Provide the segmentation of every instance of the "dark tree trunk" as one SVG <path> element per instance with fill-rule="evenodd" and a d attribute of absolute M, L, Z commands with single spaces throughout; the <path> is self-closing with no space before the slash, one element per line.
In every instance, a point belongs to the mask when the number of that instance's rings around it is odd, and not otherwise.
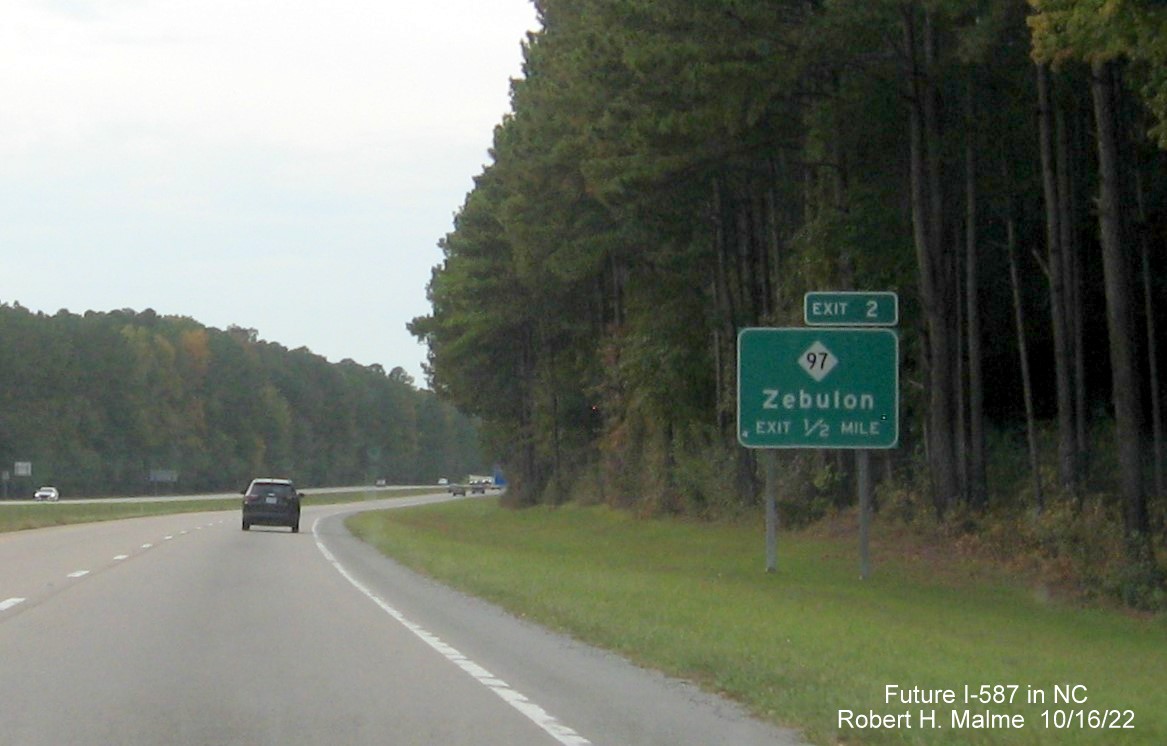
<path fill-rule="evenodd" d="M 1073 397 L 1076 483 L 1080 500 L 1087 473 L 1089 454 L 1087 425 L 1089 417 L 1086 395 L 1086 389 L 1081 250 L 1075 228 L 1075 216 L 1079 214 L 1078 183 L 1081 177 L 1074 165 L 1089 158 L 1081 135 L 1083 114 L 1075 103 L 1072 125 L 1067 124 L 1064 110 L 1059 107 L 1055 113 L 1055 128 L 1058 147 L 1061 248 L 1064 256 L 1066 309 L 1073 384 Z"/>
<path fill-rule="evenodd" d="M 1136 188 L 1139 231 L 1138 242 L 1144 305 L 1143 311 L 1145 319 L 1152 433 L 1152 471 L 1155 496 L 1164 496 L 1163 432 L 1155 316 L 1156 311 L 1152 293 L 1153 289 L 1147 219 L 1146 197 L 1142 179 L 1141 168 L 1136 173 Z"/>
<path fill-rule="evenodd" d="M 1121 494 L 1124 506 L 1124 529 L 1128 558 L 1135 565 L 1145 566 L 1153 563 L 1153 551 L 1149 531 L 1149 520 L 1143 483 L 1141 444 L 1141 390 L 1134 344 L 1136 332 L 1130 252 L 1123 240 L 1121 214 L 1120 151 L 1115 99 L 1117 94 L 1114 63 L 1096 62 L 1092 66 L 1091 84 L 1097 131 L 1100 189 L 1098 207 L 1103 262 L 1112 381 L 1112 390 Z"/>
<path fill-rule="evenodd" d="M 984 422 L 984 392 L 979 299 L 976 166 L 974 133 L 970 130 L 966 141 L 965 156 L 966 182 L 966 235 L 965 288 L 968 361 L 968 450 L 966 455 L 968 466 L 968 492 L 970 504 L 978 510 L 987 506 L 987 488 Z M 969 121 L 972 122 L 972 97 L 970 92 L 969 101 Z"/>
<path fill-rule="evenodd" d="M 1016 255 L 1016 234 L 1013 216 L 1010 211 L 1006 218 L 1007 249 L 1014 309 L 1014 315 L 1018 341 L 1018 349 L 1026 417 L 1027 440 L 1036 511 L 1041 512 L 1044 508 L 1044 496 L 1041 482 L 1040 463 L 1036 431 L 1036 420 L 1034 411 L 1032 385 L 1028 357 L 1028 351 L 1023 309 Z"/>
<path fill-rule="evenodd" d="M 920 292 L 926 328 L 925 363 L 928 379 L 927 446 L 934 507 L 942 517 L 959 496 L 954 430 L 955 422 L 954 310 L 955 306 L 954 275 L 942 228 L 943 204 L 939 142 L 939 118 L 936 86 L 932 77 L 935 63 L 935 34 L 930 11 L 925 10 L 923 16 L 923 40 L 918 39 L 917 18 L 914 7 L 905 6 L 903 13 L 905 43 L 909 66 L 910 159 L 910 186 L 913 232 L 920 278 Z"/>
<path fill-rule="evenodd" d="M 967 404 L 968 400 L 967 371 L 965 365 L 966 324 L 965 315 L 967 307 L 961 294 L 961 284 L 957 283 L 956 313 L 955 362 L 955 391 L 956 413 L 955 450 L 957 457 L 957 471 L 960 490 L 959 499 L 966 505 L 971 504 L 970 482 Z M 957 230 L 954 236 L 952 258 L 954 276 L 959 278 L 962 274 L 961 258 L 966 251 L 967 239 Z"/>
<path fill-rule="evenodd" d="M 1070 339 L 1068 332 L 1062 221 L 1062 201 L 1059 195 L 1058 167 L 1054 139 L 1054 121 L 1047 68 L 1043 65 L 1037 65 L 1037 81 L 1039 108 L 1039 133 L 1046 221 L 1047 255 L 1048 259 L 1047 276 L 1049 285 L 1054 347 L 1054 359 L 1058 422 L 1058 483 L 1061 488 L 1071 494 L 1077 491 L 1076 444 Z"/>

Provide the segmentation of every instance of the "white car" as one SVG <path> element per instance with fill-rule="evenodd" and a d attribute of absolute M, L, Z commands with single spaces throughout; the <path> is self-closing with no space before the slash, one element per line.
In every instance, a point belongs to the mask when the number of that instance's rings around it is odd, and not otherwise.
<path fill-rule="evenodd" d="M 49 486 L 43 486 L 34 493 L 34 501 L 57 501 L 59 498 L 59 492 L 55 487 Z"/>

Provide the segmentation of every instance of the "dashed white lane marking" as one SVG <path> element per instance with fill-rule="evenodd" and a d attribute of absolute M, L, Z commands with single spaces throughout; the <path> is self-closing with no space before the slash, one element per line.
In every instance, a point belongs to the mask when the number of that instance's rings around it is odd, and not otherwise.
<path fill-rule="evenodd" d="M 168 541 L 173 539 L 175 537 L 172 535 L 167 535 L 163 537 L 163 539 Z"/>
<path fill-rule="evenodd" d="M 312 531 L 316 545 L 325 558 L 348 582 L 416 636 L 498 696 L 564 746 L 590 746 L 590 741 L 559 721 L 541 707 L 471 660 L 436 636 L 410 621 L 347 571 L 323 544 L 317 530 L 320 518 L 313 522 Z"/>
<path fill-rule="evenodd" d="M 26 599 L 21 597 L 13 597 L 0 601 L 0 612 L 6 611 L 26 601 Z M 74 579 L 81 578 L 90 574 L 90 570 L 78 570 L 68 574 L 67 577 Z M 113 561 L 122 561 L 128 559 L 130 555 L 126 554 L 119 554 L 113 557 Z M 153 548 L 153 543 L 143 543 L 140 548 L 145 549 Z M 170 540 L 174 538 L 173 534 L 164 537 L 165 540 Z M 185 535 L 190 532 L 184 529 L 179 535 Z M 203 528 L 201 526 L 197 526 L 195 530 Z"/>

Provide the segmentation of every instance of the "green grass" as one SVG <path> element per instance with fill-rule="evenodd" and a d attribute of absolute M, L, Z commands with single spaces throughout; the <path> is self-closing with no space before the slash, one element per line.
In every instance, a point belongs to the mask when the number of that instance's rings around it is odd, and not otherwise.
<path fill-rule="evenodd" d="M 168 514 L 211 511 L 237 511 L 241 508 L 238 500 L 224 499 L 190 500 L 129 503 L 112 502 L 74 503 L 67 502 L 49 503 L 25 503 L 0 505 L 0 532 L 6 532 L 64 525 Z M 344 503 L 432 493 L 433 487 L 388 492 L 381 490 L 355 490 L 350 492 L 315 494 L 309 492 L 303 503 L 304 506 Z"/>
<path fill-rule="evenodd" d="M 476 500 L 402 510 L 365 513 L 349 518 L 350 529 L 388 554 L 437 579 L 503 605 L 515 613 L 741 701 L 762 719 L 799 728 L 816 743 L 1027 744 L 1098 743 L 1167 744 L 1167 620 L 1161 617 L 1134 617 L 1115 610 L 1085 609 L 1054 600 L 989 565 L 901 548 L 898 538 L 874 528 L 875 572 L 866 582 L 858 579 L 857 543 L 849 531 L 781 535 L 778 573 L 765 574 L 761 526 L 640 519 L 601 507 L 538 508 L 521 511 L 500 509 L 494 501 Z M 997 684 L 1018 686 L 1014 705 L 990 705 L 994 712 L 1023 714 L 1026 724 L 1020 731 L 950 729 L 952 709 L 985 710 L 980 705 L 908 705 L 884 702 L 885 685 L 957 690 Z M 1043 728 L 1042 711 L 1053 708 L 1054 685 L 1085 685 L 1088 702 L 1073 708 L 1133 710 L 1135 729 L 1097 732 Z M 944 729 L 856 730 L 836 727 L 840 709 L 893 714 L 933 708 Z M 1025 703 L 1030 689 L 1046 693 L 1046 705 Z"/>

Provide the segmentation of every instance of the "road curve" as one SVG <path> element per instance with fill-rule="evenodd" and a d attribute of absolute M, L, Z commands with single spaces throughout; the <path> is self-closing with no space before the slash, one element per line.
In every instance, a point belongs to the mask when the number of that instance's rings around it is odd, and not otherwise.
<path fill-rule="evenodd" d="M 791 744 L 798 736 L 748 719 L 737 707 L 680 682 L 632 666 L 620 658 L 548 632 L 400 568 L 346 532 L 343 515 L 376 507 L 398 507 L 449 498 L 437 496 L 305 508 L 301 534 L 263 527 L 241 532 L 237 512 L 194 513 L 0 534 L 0 741 L 16 744 L 530 744 Z"/>

